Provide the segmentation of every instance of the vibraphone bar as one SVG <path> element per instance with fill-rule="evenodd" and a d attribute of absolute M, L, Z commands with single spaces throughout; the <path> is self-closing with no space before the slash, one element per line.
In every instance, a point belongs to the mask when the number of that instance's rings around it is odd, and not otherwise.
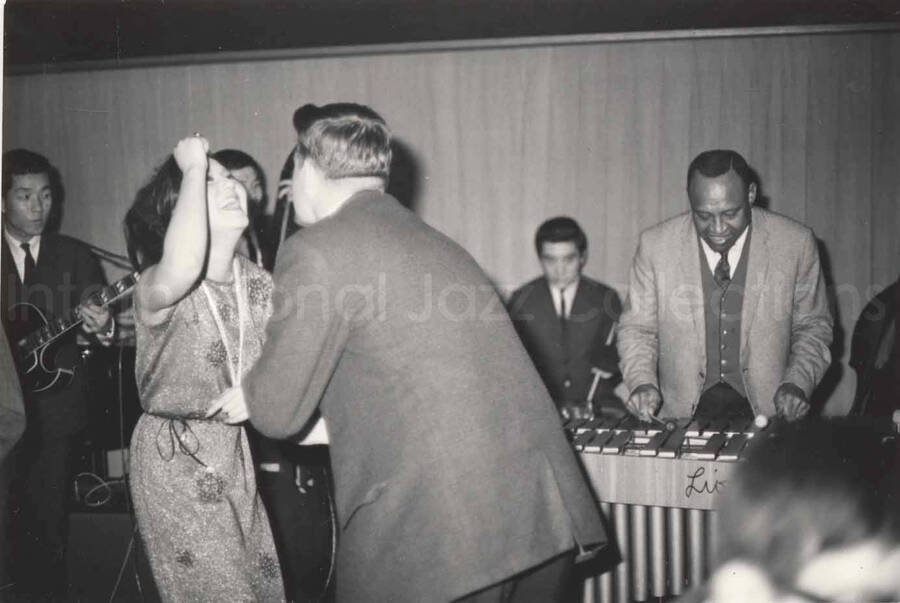
<path fill-rule="evenodd" d="M 620 418 L 603 418 L 572 420 L 565 425 L 613 531 L 622 559 L 616 570 L 588 580 L 585 602 L 643 601 L 653 597 L 676 596 L 705 580 L 716 547 L 714 513 L 717 498 L 726 486 L 730 473 L 748 442 L 766 425 L 746 419 L 682 419 L 659 423 L 644 423 L 631 416 Z"/>

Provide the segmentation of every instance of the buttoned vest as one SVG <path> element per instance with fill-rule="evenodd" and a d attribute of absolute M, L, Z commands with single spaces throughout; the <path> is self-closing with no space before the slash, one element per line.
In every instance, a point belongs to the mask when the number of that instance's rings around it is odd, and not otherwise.
<path fill-rule="evenodd" d="M 715 280 L 701 246 L 700 253 L 706 336 L 706 376 L 702 391 L 704 392 L 717 383 L 724 382 L 728 384 L 742 396 L 747 396 L 742 377 L 740 362 L 740 351 L 741 317 L 750 245 L 750 232 L 748 232 L 741 255 L 731 281 L 724 286 L 720 286 Z"/>

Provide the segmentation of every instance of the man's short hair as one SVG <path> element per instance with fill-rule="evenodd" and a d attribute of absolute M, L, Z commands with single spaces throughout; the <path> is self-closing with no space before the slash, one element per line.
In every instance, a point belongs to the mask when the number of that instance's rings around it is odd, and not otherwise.
<path fill-rule="evenodd" d="M 539 257 L 542 252 L 543 243 L 573 242 L 581 255 L 585 253 L 587 249 L 587 239 L 585 234 L 578 223 L 572 218 L 565 216 L 560 216 L 549 219 L 539 226 L 535 236 L 535 247 Z"/>
<path fill-rule="evenodd" d="M 755 181 L 755 175 L 743 157 L 737 151 L 717 149 L 705 151 L 695 157 L 688 168 L 687 177 L 687 186 L 690 186 L 690 182 L 694 172 L 699 172 L 703 177 L 714 178 L 725 174 L 731 170 L 735 171 L 742 180 L 746 188 Z"/>
<path fill-rule="evenodd" d="M 391 149 L 391 133 L 383 118 L 367 106 L 351 103 L 334 103 L 318 107 L 309 104 L 299 108 L 294 116 L 294 124 L 298 131 L 298 149 L 301 157 L 312 159 L 329 179 L 361 177 L 379 177 L 386 183 L 389 179 L 392 154 Z"/>
<path fill-rule="evenodd" d="M 51 188 L 53 188 L 56 171 L 47 158 L 40 154 L 24 149 L 13 149 L 3 154 L 2 161 L 2 195 L 6 195 L 12 187 L 13 176 L 19 176 L 29 174 L 46 174 L 51 181 Z"/>

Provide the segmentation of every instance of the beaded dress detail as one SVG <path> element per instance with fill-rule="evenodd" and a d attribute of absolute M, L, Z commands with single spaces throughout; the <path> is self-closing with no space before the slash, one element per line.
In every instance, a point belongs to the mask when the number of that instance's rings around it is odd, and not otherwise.
<path fill-rule="evenodd" d="M 242 426 L 204 418 L 211 401 L 231 385 L 229 354 L 210 308 L 211 300 L 222 320 L 232 354 L 238 354 L 240 312 L 234 284 L 208 281 L 197 287 L 175 305 L 161 325 L 147 325 L 141 318 L 140 308 L 135 308 L 137 346 L 135 370 L 143 412 L 132 435 L 129 464 L 131 488 L 137 521 L 159 591 L 164 601 L 284 601 L 285 594 L 268 518 L 258 494 L 246 432 Z M 266 322 L 271 311 L 272 280 L 269 274 L 240 256 L 239 282 L 243 292 L 245 308 L 242 370 L 245 374 L 260 355 Z"/>

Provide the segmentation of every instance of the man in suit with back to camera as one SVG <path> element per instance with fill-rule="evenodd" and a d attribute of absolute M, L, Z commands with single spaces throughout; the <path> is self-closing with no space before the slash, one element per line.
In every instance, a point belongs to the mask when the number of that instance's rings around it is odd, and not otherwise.
<path fill-rule="evenodd" d="M 687 189 L 691 210 L 642 232 L 633 263 L 628 297 L 618 333 L 618 345 L 624 381 L 631 394 L 625 406 L 634 414 L 648 421 L 656 411 L 663 418 L 778 415 L 794 421 L 809 412 L 809 398 L 829 365 L 833 323 L 828 305 L 815 237 L 809 228 L 788 218 L 754 206 L 758 192 L 753 173 L 742 156 L 731 150 L 710 150 L 697 155 L 688 168 Z"/>
<path fill-rule="evenodd" d="M 528 282 L 513 293 L 508 304 L 510 315 L 519 334 L 535 365 L 564 417 L 608 413 L 621 415 L 626 412 L 621 401 L 613 392 L 619 373 L 618 364 L 619 360 L 614 341 L 616 323 L 621 313 L 621 301 L 613 289 L 582 275 L 588 257 L 586 235 L 574 219 L 562 216 L 549 219 L 539 226 L 535 236 L 535 246 L 544 275 Z"/>
<path fill-rule="evenodd" d="M 240 388 L 226 391 L 213 406 L 226 411 L 245 400 L 253 423 L 266 436 L 286 438 L 301 432 L 319 408 L 329 433 L 340 534 L 336 576 L 338 601 L 562 601 L 576 554 L 595 549 L 607 541 L 598 510 L 560 425 L 555 407 L 519 340 L 495 290 L 471 256 L 385 193 L 391 159 L 391 135 L 383 119 L 367 106 L 340 103 L 323 106 L 299 134 L 293 177 L 293 201 L 298 217 L 307 227 L 286 241 L 276 261 L 274 307 L 263 354 Z"/>
<path fill-rule="evenodd" d="M 64 360 L 74 362 L 78 357 L 75 335 L 108 345 L 114 334 L 115 324 L 107 308 L 85 301 L 87 297 L 101 289 L 106 281 L 99 263 L 84 244 L 70 237 L 45 231 L 51 212 L 62 194 L 58 173 L 45 157 L 23 148 L 4 152 L 2 177 L 3 205 L 2 284 L 0 296 L 3 323 L 12 346 L 27 333 L 21 333 L 24 302 L 37 307 L 47 319 L 70 316 L 77 307 L 83 321 L 80 328 L 67 332 L 56 345 L 56 368 L 66 368 Z M 67 385 L 38 393 L 28 391 L 27 380 L 23 380 L 27 421 L 25 433 L 12 455 L 14 470 L 12 526 L 16 533 L 12 567 L 17 591 L 28 595 L 59 596 L 66 590 L 65 549 L 67 530 L 67 510 L 74 468 L 74 450 L 78 435 L 87 425 L 87 409 L 82 372 L 76 369 L 73 380 Z"/>

